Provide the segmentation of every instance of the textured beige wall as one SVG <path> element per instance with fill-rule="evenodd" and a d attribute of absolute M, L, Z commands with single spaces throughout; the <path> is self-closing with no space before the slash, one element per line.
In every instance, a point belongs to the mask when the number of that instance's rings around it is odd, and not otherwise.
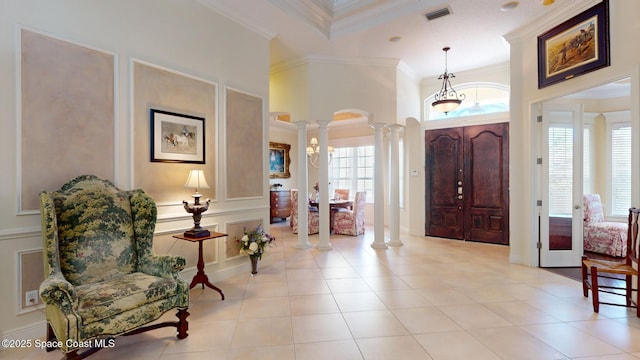
<path fill-rule="evenodd" d="M 255 220 L 251 221 L 234 223 L 227 223 L 226 226 L 228 236 L 226 238 L 225 248 L 226 254 L 226 258 L 231 258 L 239 255 L 239 249 L 238 240 L 243 237 L 245 229 L 249 231 L 253 230 L 263 222 L 260 220 Z"/>
<path fill-rule="evenodd" d="M 40 217 L 38 212 L 18 214 L 22 191 L 22 138 L 19 131 L 40 127 L 40 123 L 26 125 L 22 123 L 21 54 L 20 32 L 25 29 L 87 49 L 98 49 L 113 57 L 107 81 L 114 85 L 97 104 L 109 103 L 110 115 L 98 107 L 92 106 L 88 115 L 81 117 L 82 132 L 79 140 L 69 136 L 48 136 L 44 145 L 46 157 L 37 156 L 40 166 L 49 166 L 54 170 L 72 165 L 88 156 L 107 155 L 113 157 L 107 160 L 91 158 L 91 165 L 96 167 L 95 174 L 114 179 L 121 189 L 141 187 L 138 181 L 153 183 L 169 176 L 178 176 L 175 182 L 166 182 L 166 188 L 153 187 L 154 195 L 167 202 L 158 204 L 159 216 L 156 231 L 159 239 L 153 242 L 159 252 L 187 256 L 188 266 L 183 277 L 190 278 L 195 271 L 198 250 L 196 244 L 171 238 L 172 234 L 182 232 L 193 225 L 192 217 L 183 210 L 180 200 L 191 200 L 191 190 L 182 187 L 191 166 L 184 164 L 151 163 L 147 136 L 136 134 L 138 124 L 148 131 L 148 115 L 137 117 L 134 106 L 134 60 L 176 71 L 180 75 L 195 81 L 228 84 L 268 100 L 269 92 L 269 39 L 219 14 L 197 1 L 153 0 L 120 1 L 34 0 L 1 0 L 0 13 L 0 131 L 4 136 L 0 144 L 0 237 L 0 287 L 6 290 L 0 293 L 0 336 L 24 339 L 42 338 L 45 332 L 44 315 L 40 310 L 18 314 L 20 298 L 19 289 L 21 279 L 17 253 L 41 248 Z M 218 90 L 217 98 L 210 99 L 215 109 L 192 108 L 192 93 L 169 94 L 169 99 L 162 97 L 174 112 L 191 113 L 213 119 L 217 116 L 221 118 L 218 125 L 207 124 L 207 129 L 215 132 L 207 138 L 206 171 L 214 171 L 208 180 L 212 188 L 202 191 L 205 197 L 218 197 L 203 217 L 203 226 L 225 232 L 224 224 L 262 218 L 268 223 L 268 199 L 265 185 L 259 187 L 265 190 L 263 196 L 244 200 L 224 201 L 218 188 L 226 189 L 225 179 L 216 175 L 225 173 L 223 152 L 226 148 L 220 106 L 224 106 L 222 92 Z M 224 261 L 224 238 L 203 243 L 208 277 L 212 282 L 248 270 L 248 260 L 243 258 Z M 102 151 L 78 149 L 70 156 L 60 156 L 51 151 L 50 142 L 83 142 L 90 146 L 104 140 L 113 141 L 114 148 Z M 72 113 L 82 108 L 74 96 L 72 102 L 54 102 Z M 83 76 L 75 66 L 66 80 L 74 83 Z M 60 59 L 49 56 L 39 58 L 54 65 Z M 114 120 L 108 126 L 96 115 Z M 50 77 L 55 68 L 46 64 L 50 69 L 43 74 Z M 53 172 L 48 172 L 41 180 L 49 181 Z M 143 159 L 145 167 L 138 168 L 138 159 Z M 72 176 L 65 175 L 56 187 Z M 115 175 L 101 175 L 100 171 L 109 171 Z M 153 173 L 148 173 L 146 166 L 152 167 Z M 263 141 L 262 133 L 256 141 Z M 73 125 L 69 131 L 78 131 Z"/>
<path fill-rule="evenodd" d="M 227 198 L 238 198 L 262 196 L 264 180 L 264 144 L 261 140 L 263 132 L 263 102 L 261 98 L 227 88 L 226 93 L 226 120 L 227 162 L 226 166 L 227 172 Z"/>
<path fill-rule="evenodd" d="M 24 292 L 38 290 L 41 282 L 44 280 L 44 268 L 43 255 L 42 251 L 32 251 L 28 252 L 20 253 L 21 279 L 20 287 L 21 291 L 21 301 L 20 308 L 23 309 L 27 308 L 25 304 L 26 297 Z M 38 295 L 38 302 L 35 304 L 41 304 L 42 301 Z"/>
<path fill-rule="evenodd" d="M 21 206 L 23 210 L 39 209 L 38 194 L 44 190 L 56 190 L 63 184 L 79 175 L 92 174 L 114 181 L 114 55 L 94 50 L 23 29 L 21 33 L 22 137 L 22 196 Z"/>
<path fill-rule="evenodd" d="M 217 144 L 216 133 L 216 84 L 197 79 L 140 62 L 134 62 L 134 81 L 134 164 L 136 171 L 134 186 L 143 189 L 153 197 L 156 202 L 163 203 L 179 202 L 183 200 L 191 201 L 192 189 L 185 189 L 184 185 L 191 169 L 203 169 L 210 189 L 199 189 L 203 197 L 215 199 L 216 191 L 216 169 L 215 164 Z M 205 147 L 205 164 L 151 162 L 150 146 L 151 142 L 150 125 L 150 109 L 162 110 L 191 116 L 204 117 Z"/>

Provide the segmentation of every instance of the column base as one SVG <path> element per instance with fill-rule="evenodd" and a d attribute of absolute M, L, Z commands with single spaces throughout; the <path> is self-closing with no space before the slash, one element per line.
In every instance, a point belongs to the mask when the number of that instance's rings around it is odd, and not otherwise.
<path fill-rule="evenodd" d="M 378 249 L 387 249 L 388 247 L 386 243 L 378 244 L 380 243 L 372 242 L 370 246 L 373 248 Z"/>
<path fill-rule="evenodd" d="M 294 247 L 297 249 L 308 249 L 312 247 L 312 244 L 308 242 L 306 244 L 304 243 L 297 243 Z"/>
<path fill-rule="evenodd" d="M 329 242 L 329 244 L 323 245 L 320 244 L 316 245 L 316 249 L 323 251 L 325 251 L 332 250 L 332 246 Z"/>
<path fill-rule="evenodd" d="M 403 242 L 399 240 L 392 240 L 387 243 L 390 246 L 402 246 L 403 244 Z"/>

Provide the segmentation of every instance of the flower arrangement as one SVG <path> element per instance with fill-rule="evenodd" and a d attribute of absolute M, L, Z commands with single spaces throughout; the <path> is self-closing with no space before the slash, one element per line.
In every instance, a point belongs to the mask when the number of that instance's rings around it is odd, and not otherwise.
<path fill-rule="evenodd" d="M 319 193 L 319 184 L 317 181 L 313 187 L 317 193 L 318 191 Z M 332 182 L 327 183 L 330 185 L 331 183 Z"/>
<path fill-rule="evenodd" d="M 275 237 L 265 232 L 261 225 L 258 225 L 255 230 L 247 232 L 246 228 L 245 228 L 243 237 L 238 240 L 239 246 L 240 247 L 239 252 L 242 255 L 256 256 L 260 260 L 263 253 L 267 251 L 271 245 L 275 243 Z"/>

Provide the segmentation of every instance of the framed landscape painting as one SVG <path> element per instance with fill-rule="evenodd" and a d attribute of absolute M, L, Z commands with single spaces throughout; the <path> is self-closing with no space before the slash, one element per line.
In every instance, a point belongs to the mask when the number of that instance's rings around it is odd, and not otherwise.
<path fill-rule="evenodd" d="M 605 0 L 557 26 L 538 37 L 538 88 L 542 88 L 610 65 L 609 36 L 609 13 L 608 0 Z"/>

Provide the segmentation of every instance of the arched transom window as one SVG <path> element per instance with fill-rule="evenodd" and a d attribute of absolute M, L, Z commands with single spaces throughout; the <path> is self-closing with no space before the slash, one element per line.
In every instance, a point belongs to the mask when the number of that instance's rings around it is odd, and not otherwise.
<path fill-rule="evenodd" d="M 467 83 L 455 86 L 456 91 L 460 94 L 465 94 L 466 97 L 459 107 L 453 111 L 446 113 L 439 112 L 433 109 L 431 104 L 434 100 L 434 95 L 424 100 L 424 119 L 429 120 L 435 120 L 448 119 L 458 117 L 466 117 L 487 114 L 509 112 L 509 98 L 510 94 L 508 86 L 495 83 Z"/>

